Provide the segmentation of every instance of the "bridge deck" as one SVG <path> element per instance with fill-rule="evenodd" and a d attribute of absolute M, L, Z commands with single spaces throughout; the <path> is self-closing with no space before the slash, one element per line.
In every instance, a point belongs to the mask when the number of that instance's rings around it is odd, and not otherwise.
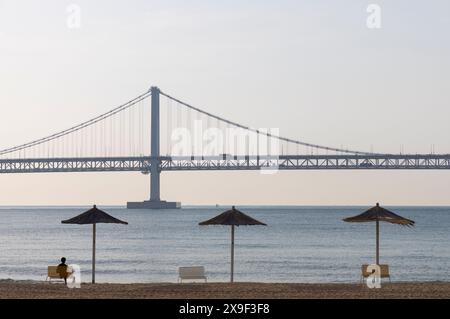
<path fill-rule="evenodd" d="M 293 155 L 271 156 L 189 156 L 159 157 L 161 171 L 197 171 L 220 170 L 253 170 L 268 169 L 291 170 L 319 170 L 330 169 L 334 170 L 349 169 L 357 170 L 384 169 L 450 169 L 450 154 L 434 155 L 430 154 L 416 155 Z M 132 171 L 149 172 L 151 157 L 115 157 L 87 158 L 47 158 L 25 159 L 0 159 L 0 174 L 18 173 L 80 172 L 103 172 Z"/>

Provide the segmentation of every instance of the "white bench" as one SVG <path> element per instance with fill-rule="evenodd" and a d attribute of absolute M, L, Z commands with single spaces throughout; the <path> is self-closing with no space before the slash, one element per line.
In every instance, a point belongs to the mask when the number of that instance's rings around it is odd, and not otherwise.
<path fill-rule="evenodd" d="M 388 278 L 390 282 L 391 280 L 389 268 L 389 265 L 385 264 L 380 264 L 380 278 Z M 368 272 L 368 264 L 365 264 L 361 266 L 361 282 L 363 282 L 363 280 L 372 274 L 372 272 Z"/>
<path fill-rule="evenodd" d="M 205 274 L 205 270 L 203 266 L 196 266 L 194 267 L 179 267 L 179 275 L 178 282 L 183 282 L 183 280 L 190 280 L 201 279 L 206 281 L 204 282 L 207 282 L 207 278 Z"/>

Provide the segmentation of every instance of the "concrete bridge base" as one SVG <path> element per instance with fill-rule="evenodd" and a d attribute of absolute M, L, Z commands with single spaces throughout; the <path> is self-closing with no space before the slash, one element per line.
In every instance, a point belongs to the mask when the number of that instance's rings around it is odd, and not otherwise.
<path fill-rule="evenodd" d="M 127 209 L 177 209 L 181 208 L 181 203 L 179 202 L 156 201 L 144 201 L 142 202 L 128 202 L 127 205 Z"/>

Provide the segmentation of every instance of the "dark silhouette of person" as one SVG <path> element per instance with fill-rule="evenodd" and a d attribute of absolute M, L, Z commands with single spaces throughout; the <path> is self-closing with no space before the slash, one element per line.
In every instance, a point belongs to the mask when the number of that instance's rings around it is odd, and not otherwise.
<path fill-rule="evenodd" d="M 64 257 L 61 258 L 61 262 L 57 267 L 57 272 L 60 276 L 60 278 L 64 279 L 65 284 L 67 284 L 67 278 L 69 274 L 67 270 L 68 266 L 66 263 L 66 258 Z"/>

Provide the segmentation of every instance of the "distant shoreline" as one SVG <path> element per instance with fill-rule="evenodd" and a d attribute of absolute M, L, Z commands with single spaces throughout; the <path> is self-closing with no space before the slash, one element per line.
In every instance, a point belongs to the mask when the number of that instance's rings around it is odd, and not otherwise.
<path fill-rule="evenodd" d="M 370 204 L 364 205 L 293 205 L 244 205 L 237 204 L 223 205 L 219 204 L 218 206 L 214 205 L 182 205 L 181 209 L 215 209 L 213 208 L 221 209 L 228 208 L 232 206 L 240 207 L 246 209 L 254 209 L 252 208 L 261 209 L 271 209 L 276 208 L 280 209 L 311 208 L 321 208 L 325 209 L 330 208 L 365 208 L 370 207 Z M 91 203 L 84 205 L 0 205 L 0 209 L 19 209 L 23 208 L 28 209 L 56 209 L 65 208 L 63 209 L 71 208 L 76 209 L 81 208 L 92 207 Z M 399 204 L 391 205 L 387 204 L 386 207 L 397 208 L 450 208 L 450 205 L 403 205 Z M 110 205 L 106 204 L 104 205 L 100 204 L 96 205 L 106 208 L 123 209 L 127 209 L 126 205 Z"/>

